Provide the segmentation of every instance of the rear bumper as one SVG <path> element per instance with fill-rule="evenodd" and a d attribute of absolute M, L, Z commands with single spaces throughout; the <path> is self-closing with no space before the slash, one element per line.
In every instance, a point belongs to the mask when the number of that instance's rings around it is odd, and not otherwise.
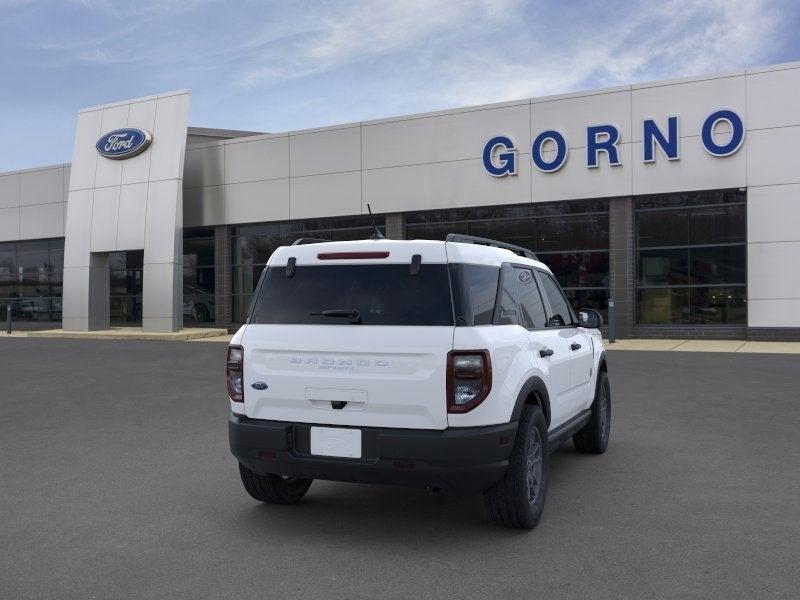
<path fill-rule="evenodd" d="M 500 481 L 506 472 L 517 428 L 517 422 L 481 427 L 449 429 L 437 431 L 378 428 L 362 428 L 362 459 L 322 457 L 310 454 L 310 424 L 251 419 L 231 413 L 229 424 L 230 447 L 233 454 L 244 466 L 259 474 L 271 473 L 296 477 L 351 482 L 393 484 L 446 489 L 456 491 L 481 491 Z"/>

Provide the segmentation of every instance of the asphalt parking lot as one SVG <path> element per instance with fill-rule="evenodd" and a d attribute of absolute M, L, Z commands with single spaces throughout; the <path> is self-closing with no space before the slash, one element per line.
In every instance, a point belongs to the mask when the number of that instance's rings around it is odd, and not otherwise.
<path fill-rule="evenodd" d="M 532 532 L 505 531 L 484 521 L 479 497 L 429 493 L 421 490 L 315 482 L 302 504 L 291 507 L 261 506 L 245 494 L 227 446 L 227 404 L 223 379 L 225 344 L 11 339 L 0 343 L 0 598 L 192 598 L 549 598 L 621 599 L 626 598 L 797 598 L 800 585 L 800 398 L 796 382 L 800 357 L 783 355 L 611 352 L 610 367 L 614 403 L 611 445 L 600 457 L 579 456 L 569 445 L 553 455 L 551 486 L 542 523 Z"/>

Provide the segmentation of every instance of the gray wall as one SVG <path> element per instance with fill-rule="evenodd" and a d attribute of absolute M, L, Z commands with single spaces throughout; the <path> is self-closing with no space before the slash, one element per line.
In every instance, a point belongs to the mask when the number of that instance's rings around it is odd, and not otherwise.
<path fill-rule="evenodd" d="M 67 189 L 69 183 L 70 165 L 55 165 L 51 166 L 0 174 L 0 241 L 40 239 L 45 238 L 63 237 L 66 211 Z"/>

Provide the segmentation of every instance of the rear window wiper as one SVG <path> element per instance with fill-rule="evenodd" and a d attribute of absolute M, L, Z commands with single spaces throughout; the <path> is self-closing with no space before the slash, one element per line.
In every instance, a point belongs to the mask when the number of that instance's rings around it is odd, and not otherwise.
<path fill-rule="evenodd" d="M 360 312 L 354 309 L 333 309 L 329 310 L 324 310 L 320 312 L 313 312 L 308 314 L 312 316 L 334 317 L 350 319 L 350 324 L 361 324 L 362 322 Z"/>

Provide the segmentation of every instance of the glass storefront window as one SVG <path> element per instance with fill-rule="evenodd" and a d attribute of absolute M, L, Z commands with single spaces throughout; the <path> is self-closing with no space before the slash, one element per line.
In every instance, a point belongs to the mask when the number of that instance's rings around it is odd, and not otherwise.
<path fill-rule="evenodd" d="M 232 255 L 231 273 L 232 277 L 232 322 L 241 323 L 245 320 L 254 289 L 270 255 L 279 246 L 290 245 L 299 238 L 316 238 L 337 241 L 368 239 L 373 232 L 372 223 L 368 216 L 354 216 L 275 223 L 242 225 L 233 227 L 231 255 Z M 385 219 L 382 215 L 375 215 L 375 223 L 384 231 Z"/>
<path fill-rule="evenodd" d="M 110 321 L 112 325 L 133 325 L 142 323 L 143 285 L 143 263 L 144 255 L 143 251 L 124 251 L 109 253 L 110 289 Z"/>
<path fill-rule="evenodd" d="M 215 297 L 216 281 L 215 258 L 215 243 L 214 230 L 209 228 L 187 230 L 184 232 L 183 249 L 183 316 L 184 324 L 188 326 L 195 325 L 202 326 L 212 324 L 215 320 Z"/>
<path fill-rule="evenodd" d="M 746 194 L 735 190 L 654 196 L 635 199 L 637 271 L 637 324 L 746 325 Z"/>
<path fill-rule="evenodd" d="M 27 321 L 57 322 L 61 320 L 63 255 L 64 239 L 52 239 L 4 243 L 0 243 L 0 303 L 5 318 L 5 307 L 11 304 L 12 318 Z"/>
<path fill-rule="evenodd" d="M 606 317 L 610 282 L 609 251 L 609 199 L 599 200 L 425 211 L 406 214 L 406 239 L 428 239 L 443 240 L 448 233 L 458 233 L 484 237 L 514 244 L 533 250 L 539 259 L 550 267 L 558 279 L 574 308 L 596 308 Z"/>

